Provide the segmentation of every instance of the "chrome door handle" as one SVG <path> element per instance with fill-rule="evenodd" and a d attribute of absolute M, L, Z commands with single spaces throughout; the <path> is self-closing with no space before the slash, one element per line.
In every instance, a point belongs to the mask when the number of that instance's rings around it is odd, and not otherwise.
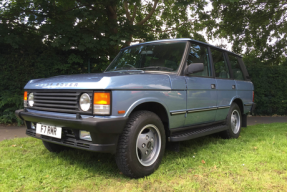
<path fill-rule="evenodd" d="M 216 88 L 215 84 L 211 84 L 211 89 L 215 89 Z"/>
<path fill-rule="evenodd" d="M 235 89 L 237 87 L 234 85 L 232 85 L 232 89 Z"/>

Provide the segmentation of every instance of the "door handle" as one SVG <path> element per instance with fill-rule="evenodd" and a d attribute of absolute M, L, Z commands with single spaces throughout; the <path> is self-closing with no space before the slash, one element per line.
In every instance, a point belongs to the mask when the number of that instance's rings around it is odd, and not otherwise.
<path fill-rule="evenodd" d="M 232 85 L 232 89 L 235 89 L 237 87 L 234 85 Z"/>
<path fill-rule="evenodd" d="M 215 84 L 211 84 L 211 89 L 215 89 L 216 88 Z"/>

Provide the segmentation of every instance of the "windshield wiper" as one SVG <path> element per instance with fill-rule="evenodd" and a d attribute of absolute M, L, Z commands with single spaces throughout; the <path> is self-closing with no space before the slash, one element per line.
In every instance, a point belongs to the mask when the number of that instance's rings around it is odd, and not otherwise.
<path fill-rule="evenodd" d="M 150 67 L 136 68 L 139 69 L 153 69 L 164 70 L 173 71 L 173 69 L 171 68 L 160 66 L 148 66 Z"/>
<path fill-rule="evenodd" d="M 126 71 L 130 71 L 128 72 L 133 71 L 145 72 L 143 70 L 136 68 L 132 69 L 120 68 L 116 68 L 118 69 L 111 71 L 107 71 L 109 72 L 113 72 Z"/>

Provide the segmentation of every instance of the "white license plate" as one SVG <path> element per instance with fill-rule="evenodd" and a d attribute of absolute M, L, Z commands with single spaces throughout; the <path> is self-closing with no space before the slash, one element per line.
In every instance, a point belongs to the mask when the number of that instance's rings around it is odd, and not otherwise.
<path fill-rule="evenodd" d="M 61 139 L 62 132 L 62 128 L 60 127 L 59 127 L 48 125 L 37 123 L 36 128 L 36 134 L 39 134 L 48 136 L 57 138 Z"/>

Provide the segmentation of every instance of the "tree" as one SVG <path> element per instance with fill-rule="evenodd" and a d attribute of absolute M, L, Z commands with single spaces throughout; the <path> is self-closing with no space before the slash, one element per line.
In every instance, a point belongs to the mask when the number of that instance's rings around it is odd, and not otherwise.
<path fill-rule="evenodd" d="M 23 86 L 31 79 L 42 78 L 58 75 L 88 72 L 90 63 L 91 72 L 101 72 L 106 68 L 110 61 L 118 52 L 121 48 L 129 45 L 134 41 L 146 41 L 166 38 L 183 37 L 191 37 L 200 40 L 205 41 L 204 37 L 197 32 L 204 28 L 197 15 L 203 11 L 207 1 L 200 0 L 88 0 L 0 0 L 1 7 L 0 12 L 0 80 L 0 121 L 5 123 L 15 121 L 14 111 L 22 105 Z"/>
<path fill-rule="evenodd" d="M 206 21 L 210 35 L 214 35 L 215 37 L 226 38 L 228 41 L 233 43 L 233 51 L 240 54 L 243 53 L 244 48 L 246 54 L 252 53 L 254 55 L 264 61 L 268 60 L 268 63 L 272 65 L 281 64 L 287 53 L 287 4 L 285 0 L 211 0 L 214 9 L 208 14 L 214 20 L 206 20 Z"/>
<path fill-rule="evenodd" d="M 206 2 L 205 0 L 182 0 L 178 1 L 174 0 L 151 0 L 147 1 L 135 0 L 107 0 L 109 1 L 97 0 L 92 1 L 86 0 L 57 0 L 46 1 L 44 0 L 14 0 L 10 1 L 1 1 L 3 7 L 1 11 L 0 20 L 10 29 L 17 27 L 22 29 L 23 34 L 33 31 L 43 38 L 45 44 L 65 50 L 75 49 L 79 53 L 70 55 L 69 62 L 79 62 L 83 63 L 88 58 L 93 58 L 99 63 L 104 63 L 108 57 L 113 58 L 117 53 L 121 47 L 129 46 L 134 40 L 144 41 L 164 38 L 179 37 L 193 37 L 205 41 L 203 36 L 198 33 L 203 27 L 197 17 L 198 13 L 202 12 Z M 15 45 L 15 40 L 21 38 L 21 35 L 16 38 L 5 42 Z M 187 19 L 190 10 L 192 20 Z M 8 35 L 2 33 L 3 37 Z M 14 32 L 10 30 L 10 34 Z"/>

